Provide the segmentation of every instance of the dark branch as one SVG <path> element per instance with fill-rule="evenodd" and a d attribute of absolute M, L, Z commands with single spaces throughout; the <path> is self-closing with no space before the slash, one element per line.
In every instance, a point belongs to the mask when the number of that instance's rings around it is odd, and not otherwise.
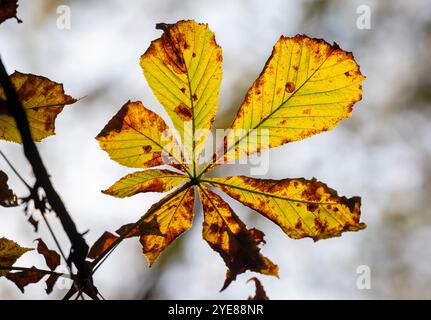
<path fill-rule="evenodd" d="M 37 148 L 32 138 L 27 117 L 23 107 L 0 58 L 0 83 L 4 91 L 7 98 L 7 107 L 9 112 L 14 118 L 22 140 L 25 155 L 32 167 L 36 180 L 36 186 L 42 187 L 45 192 L 46 197 L 51 207 L 56 213 L 71 243 L 71 252 L 67 262 L 74 264 L 78 271 L 78 278 L 88 278 L 91 274 L 91 266 L 86 260 L 87 253 L 89 248 L 81 234 L 78 232 L 74 222 L 65 207 L 60 197 L 54 188 L 50 180 L 49 175 L 43 163 Z"/>

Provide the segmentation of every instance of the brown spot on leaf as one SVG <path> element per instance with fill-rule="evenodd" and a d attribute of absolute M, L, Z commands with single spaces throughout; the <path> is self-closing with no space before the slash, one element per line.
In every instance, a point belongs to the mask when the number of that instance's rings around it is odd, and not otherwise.
<path fill-rule="evenodd" d="M 178 114 L 182 120 L 186 121 L 190 121 L 192 117 L 192 111 L 190 107 L 183 103 L 179 104 L 174 110 L 174 112 Z"/>
<path fill-rule="evenodd" d="M 295 84 L 292 82 L 287 82 L 285 86 L 285 91 L 289 93 L 290 93 L 294 92 L 295 88 Z"/>
<path fill-rule="evenodd" d="M 180 89 L 182 93 L 185 93 L 186 89 L 186 88 L 183 87 Z"/>
<path fill-rule="evenodd" d="M 319 205 L 316 203 L 308 203 L 307 206 L 307 210 L 311 212 L 313 212 L 318 209 Z"/>
<path fill-rule="evenodd" d="M 311 109 L 308 108 L 308 109 L 303 110 L 302 113 L 306 115 L 310 115 L 311 113 Z"/>
<path fill-rule="evenodd" d="M 150 182 L 150 183 L 142 185 L 142 190 L 137 191 L 140 192 L 162 192 L 165 190 L 166 186 L 166 182 L 160 179 L 155 179 Z"/>
<path fill-rule="evenodd" d="M 196 94 L 195 92 L 192 96 L 192 98 L 195 102 L 198 98 Z"/>
<path fill-rule="evenodd" d="M 303 192 L 302 191 L 302 196 L 305 200 L 309 201 L 318 202 L 321 200 L 321 194 L 319 191 L 322 186 L 321 185 L 314 177 L 313 179 L 309 181 L 305 184 L 305 188 Z"/>
<path fill-rule="evenodd" d="M 324 221 L 322 222 L 317 216 L 314 220 L 315 225 L 321 235 L 325 236 L 325 233 L 326 235 L 328 225 L 326 221 Z"/>
<path fill-rule="evenodd" d="M 220 50 L 217 54 L 216 60 L 219 62 L 222 62 L 223 58 L 221 53 Z"/>
<path fill-rule="evenodd" d="M 152 146 L 148 145 L 146 145 L 142 147 L 143 151 L 146 153 L 148 153 L 152 150 Z"/>
<path fill-rule="evenodd" d="M 184 74 L 187 70 L 184 59 L 183 53 L 184 47 L 189 45 L 186 43 L 185 36 L 179 29 L 175 24 L 158 23 L 156 25 L 156 29 L 164 30 L 162 36 L 151 44 L 150 47 L 144 55 L 144 56 L 151 55 L 159 57 L 163 60 L 164 64 L 172 68 L 176 73 L 180 74 Z M 160 51 L 155 50 L 150 48 L 160 45 Z"/>

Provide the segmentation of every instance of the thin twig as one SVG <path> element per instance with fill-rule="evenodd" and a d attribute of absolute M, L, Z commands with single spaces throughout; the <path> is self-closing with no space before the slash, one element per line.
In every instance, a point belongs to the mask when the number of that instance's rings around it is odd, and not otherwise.
<path fill-rule="evenodd" d="M 46 225 L 56 244 L 59 251 L 65 262 L 67 262 L 67 259 L 54 232 L 49 223 L 43 211 L 41 214 Z M 19 173 L 11 163 L 4 153 L 0 150 L 0 154 L 13 171 L 17 177 L 21 180 L 24 185 L 29 189 L 30 193 L 32 193 L 32 189 L 28 183 L 25 180 Z"/>
<path fill-rule="evenodd" d="M 0 266 L 0 270 L 20 271 L 40 272 L 40 273 L 52 275 L 56 275 L 62 277 L 73 279 L 73 275 L 70 275 L 53 271 L 49 270 L 41 269 L 37 268 L 37 269 L 25 267 L 14 267 L 16 266 L 6 267 Z"/>
<path fill-rule="evenodd" d="M 0 149 L 0 154 L 4 159 L 9 166 L 15 174 L 21 181 L 29 190 L 30 192 L 32 189 L 31 187 L 18 172 L 11 163 L 3 152 Z"/>
<path fill-rule="evenodd" d="M 44 212 L 41 213 L 41 214 L 44 221 L 54 241 L 55 242 L 58 249 L 65 262 L 67 262 L 67 259 L 57 238 L 46 217 Z"/>

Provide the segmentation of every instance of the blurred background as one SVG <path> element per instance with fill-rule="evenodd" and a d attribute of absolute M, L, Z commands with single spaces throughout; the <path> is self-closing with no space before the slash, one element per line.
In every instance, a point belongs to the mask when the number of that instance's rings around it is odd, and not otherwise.
<path fill-rule="evenodd" d="M 328 1 L 174 0 L 122 1 L 118 0 L 90 1 L 20 0 L 18 11 L 22 24 L 9 20 L 0 26 L 0 54 L 10 74 L 15 70 L 42 75 L 64 84 L 67 93 L 82 100 L 63 110 L 56 122 L 57 134 L 37 144 L 56 187 L 81 231 L 89 230 L 85 238 L 90 245 L 106 230 L 113 231 L 122 225 L 138 219 L 162 194 L 142 194 L 126 199 L 112 198 L 100 192 L 125 174 L 135 171 L 113 162 L 99 147 L 94 137 L 127 100 L 141 100 L 149 108 L 159 113 L 170 123 L 166 113 L 153 96 L 142 74 L 138 58 L 161 32 L 154 28 L 156 22 L 172 23 L 182 19 L 193 19 L 208 23 L 223 51 L 223 79 L 215 128 L 228 128 L 249 86 L 258 75 L 280 35 L 292 36 L 298 33 L 337 42 L 343 49 L 353 52 L 366 79 L 363 85 L 363 99 L 355 105 L 353 116 L 332 131 L 269 151 L 271 167 L 266 177 L 316 177 L 345 196 L 362 196 L 362 219 L 369 227 L 360 233 L 344 233 L 342 237 L 314 243 L 311 239 L 291 240 L 275 225 L 234 201 L 229 202 L 249 227 L 255 226 L 265 232 L 267 242 L 262 253 L 280 266 L 280 279 L 258 275 L 271 299 L 392 299 L 431 299 L 431 248 L 431 68 L 431 2 L 426 0 L 404 1 Z M 253 273 L 242 274 L 224 291 L 219 293 L 227 270 L 223 261 L 201 238 L 202 215 L 198 204 L 193 228 L 173 244 L 150 270 L 137 239 L 124 241 L 95 274 L 96 285 L 105 298 L 120 299 L 245 299 L 254 292 L 254 285 L 246 282 Z M 41 236 L 54 249 L 54 243 L 43 223 L 37 235 L 25 220 L 22 208 L 0 209 L 0 236 L 15 240 L 24 247 L 34 246 L 33 240 Z M 64 283 L 60 283 L 48 297 L 42 283 L 28 286 L 24 295 L 11 283 L 0 277 L 0 299 L 57 299 L 65 295 Z M 0 147 L 28 182 L 33 181 L 31 169 L 24 157 L 21 145 L 0 141 Z M 1 158 L 0 168 L 8 174 L 10 185 L 20 197 L 28 192 Z M 71 29 L 62 30 L 57 27 L 59 5 L 68 5 L 71 13 Z M 358 266 L 369 266 L 371 273 L 371 288 L 363 290 L 357 288 Z M 27 253 L 15 266 L 44 266 L 42 258 L 35 253 Z M 360 29 L 357 24 L 363 5 L 368 6 L 371 16 L 370 28 Z M 222 169 L 225 175 L 249 173 L 246 167 L 226 165 Z M 69 245 L 55 217 L 49 217 L 65 249 Z"/>

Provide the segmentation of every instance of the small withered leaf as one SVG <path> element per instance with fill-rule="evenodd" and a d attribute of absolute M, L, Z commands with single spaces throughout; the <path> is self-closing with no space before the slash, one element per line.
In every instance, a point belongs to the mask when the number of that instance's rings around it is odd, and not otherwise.
<path fill-rule="evenodd" d="M 29 270 L 17 272 L 10 272 L 6 274 L 6 278 L 14 283 L 20 289 L 22 293 L 24 293 L 24 289 L 28 284 L 35 283 L 39 282 L 46 274 L 46 273 L 39 271 L 36 267 L 32 266 Z"/>
<path fill-rule="evenodd" d="M 45 282 L 46 284 L 46 293 L 49 294 L 53 291 L 54 286 L 60 276 L 60 274 L 51 274 Z"/>
<path fill-rule="evenodd" d="M 9 187 L 7 181 L 8 181 L 8 177 L 5 172 L 4 172 L 0 170 L 0 205 L 4 207 L 13 207 L 18 205 L 17 197 L 14 193 Z"/>
<path fill-rule="evenodd" d="M 39 221 L 35 219 L 33 214 L 30 214 L 27 220 L 33 227 L 34 228 L 34 232 L 37 232 L 38 230 Z"/>
<path fill-rule="evenodd" d="M 258 278 L 254 277 L 252 277 L 246 282 L 254 281 L 256 289 L 255 295 L 254 296 L 250 296 L 249 295 L 248 300 L 269 300 L 268 296 L 267 296 L 263 286 Z"/>
<path fill-rule="evenodd" d="M 1 0 L 0 3 L 0 24 L 4 22 L 6 20 L 11 18 L 15 18 L 19 24 L 20 23 L 22 22 L 17 16 L 18 0 Z"/>
<path fill-rule="evenodd" d="M 38 241 L 37 250 L 37 252 L 41 254 L 44 258 L 47 265 L 52 271 L 56 269 L 60 264 L 60 255 L 54 250 L 49 249 L 41 238 L 34 240 Z"/>
<path fill-rule="evenodd" d="M 112 243 L 118 239 L 118 236 L 115 235 L 107 231 L 105 231 L 102 235 L 102 236 L 97 239 L 90 249 L 88 254 L 88 258 L 93 259 L 95 259 L 108 248 Z"/>

